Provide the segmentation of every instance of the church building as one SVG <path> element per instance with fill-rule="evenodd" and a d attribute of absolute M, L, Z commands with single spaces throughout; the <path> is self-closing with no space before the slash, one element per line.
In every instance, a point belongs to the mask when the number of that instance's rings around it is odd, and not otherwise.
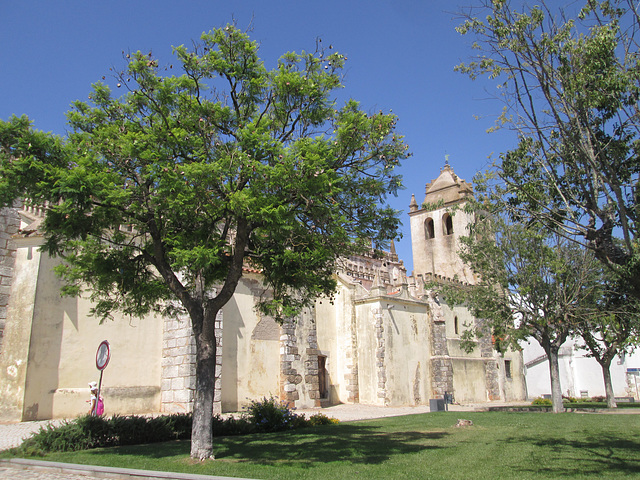
<path fill-rule="evenodd" d="M 461 208 L 472 194 L 472 186 L 457 176 L 447 162 L 437 178 L 426 185 L 425 198 L 420 205 L 412 195 L 409 210 L 414 267 L 410 276 L 391 245 L 391 250 L 341 259 L 336 276 L 339 286 L 333 298 L 318 298 L 313 306 L 281 325 L 257 312 L 255 305 L 263 292 L 260 273 L 247 267 L 235 293 L 215 322 L 218 348 L 215 408 L 218 412 L 239 411 L 251 400 L 273 395 L 299 408 L 320 407 L 343 403 L 358 403 L 386 406 L 422 405 L 448 394 L 458 403 L 522 400 L 526 398 L 522 356 L 519 352 L 497 353 L 492 347 L 490 335 L 485 335 L 471 354 L 459 348 L 463 330 L 479 322 L 464 308 L 446 306 L 428 286 L 435 282 L 474 283 L 474 275 L 457 257 L 459 237 L 466 234 L 466 227 L 472 220 Z M 141 319 L 118 316 L 101 324 L 89 314 L 89 299 L 60 297 L 61 282 L 52 271 L 58 261 L 37 249 L 44 242 L 37 228 L 44 213 L 35 208 L 3 209 L 0 223 L 0 422 L 74 417 L 88 412 L 89 383 L 101 377 L 96 367 L 96 350 L 104 339 L 110 343 L 110 361 L 101 374 L 106 414 L 170 413 L 191 411 L 195 385 L 195 347 L 188 318 L 151 316 Z"/>

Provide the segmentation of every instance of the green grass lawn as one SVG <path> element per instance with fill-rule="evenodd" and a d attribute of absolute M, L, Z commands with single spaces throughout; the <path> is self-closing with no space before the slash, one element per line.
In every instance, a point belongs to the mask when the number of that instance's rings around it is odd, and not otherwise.
<path fill-rule="evenodd" d="M 434 413 L 339 424 L 281 433 L 215 438 L 215 460 L 197 464 L 189 458 L 189 442 L 185 441 L 47 455 L 43 460 L 133 468 L 264 479 L 473 479 L 539 479 L 640 478 L 640 415 L 566 413 L 562 414 L 489 412 L 483 413 L 440 412 Z M 472 419 L 474 426 L 454 428 L 458 418 Z"/>

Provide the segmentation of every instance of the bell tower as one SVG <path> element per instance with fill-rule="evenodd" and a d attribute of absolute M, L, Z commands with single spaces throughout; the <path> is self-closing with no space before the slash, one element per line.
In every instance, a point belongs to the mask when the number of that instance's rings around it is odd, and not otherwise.
<path fill-rule="evenodd" d="M 473 195 L 473 186 L 455 174 L 447 159 L 438 177 L 426 184 L 424 201 L 420 205 L 416 202 L 415 195 L 412 195 L 409 214 L 410 220 L 414 276 L 422 275 L 425 280 L 457 280 L 466 283 L 474 283 L 474 276 L 471 270 L 463 263 L 458 254 L 459 237 L 468 235 L 467 225 L 473 220 L 472 216 L 464 211 L 463 206 Z"/>

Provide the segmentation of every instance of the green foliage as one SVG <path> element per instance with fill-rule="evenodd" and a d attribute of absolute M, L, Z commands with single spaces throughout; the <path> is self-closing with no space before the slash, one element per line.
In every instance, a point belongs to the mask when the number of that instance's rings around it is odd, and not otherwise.
<path fill-rule="evenodd" d="M 213 415 L 213 423 L 212 427 L 214 436 L 244 435 L 251 434 L 256 432 L 255 424 L 244 415 L 238 417 L 230 416 L 223 418 L 219 415 Z"/>
<path fill-rule="evenodd" d="M 577 332 L 584 342 L 582 346 L 588 356 L 594 357 L 603 366 L 608 367 L 615 356 L 633 352 L 640 341 L 640 301 L 629 293 L 621 283 L 621 279 L 609 271 L 601 269 L 601 285 L 591 304 L 587 306 Z"/>
<path fill-rule="evenodd" d="M 295 414 L 289 407 L 287 403 L 279 400 L 272 396 L 268 398 L 266 396 L 261 400 L 252 400 L 246 408 L 246 414 L 248 419 L 255 428 L 257 432 L 274 432 L 292 429 L 301 426 L 300 417 L 304 420 L 304 416 Z"/>
<path fill-rule="evenodd" d="M 57 426 L 49 424 L 31 437 L 25 440 L 17 450 L 18 454 L 31 455 L 41 455 L 47 452 L 68 451 L 75 451 L 103 447 L 160 442 L 178 439 L 188 439 L 191 434 L 191 416 L 186 414 L 176 414 L 158 417 L 116 416 L 110 418 L 91 416 L 84 416 Z"/>
<path fill-rule="evenodd" d="M 48 424 L 22 443 L 14 452 L 19 455 L 32 456 L 42 456 L 50 452 L 77 451 L 98 448 L 153 443 L 190 438 L 192 430 L 192 414 L 173 414 L 159 417 L 125 416 L 103 417 L 83 416 L 71 421 L 66 421 L 59 425 Z M 219 437 L 282 431 L 317 426 L 338 424 L 338 420 L 319 413 L 313 415 L 308 419 L 302 414 L 296 414 L 284 403 L 272 397 L 251 402 L 242 415 L 222 418 L 219 414 L 212 417 L 212 432 L 214 436 Z"/>
<path fill-rule="evenodd" d="M 180 309 L 190 315 L 198 352 L 215 350 L 214 317 L 233 295 L 246 265 L 260 272 L 266 290 L 257 308 L 276 319 L 292 318 L 321 295 L 331 295 L 337 286 L 334 276 L 337 258 L 387 244 L 398 235 L 399 213 L 386 204 L 387 195 L 395 195 L 402 184 L 396 168 L 410 153 L 396 129 L 396 115 L 365 112 L 354 99 L 339 106 L 335 98 L 346 58 L 332 49 L 284 54 L 270 71 L 259 56 L 259 45 L 232 24 L 203 34 L 193 47 L 175 46 L 176 65 L 161 67 L 152 54 L 137 52 L 126 55 L 127 66 L 115 74 L 117 84 L 96 83 L 87 101 L 76 101 L 67 115 L 71 133 L 64 139 L 34 131 L 25 117 L 0 122 L 0 204 L 10 205 L 20 197 L 47 207 L 42 225 L 48 254 L 64 256 L 65 263 L 56 269 L 65 281 L 64 294 L 87 294 L 95 306 L 92 313 L 104 320 L 114 311 L 141 317 L 155 310 L 169 315 Z M 198 366 L 195 422 L 210 421 L 215 362 Z M 197 455 L 207 459 L 211 437 L 202 440 Z M 196 431 L 209 432 L 208 424 Z"/>
<path fill-rule="evenodd" d="M 532 405 L 543 406 L 550 406 L 553 404 L 552 403 L 551 399 L 541 398 L 543 397 L 537 397 L 532 401 Z"/>
<path fill-rule="evenodd" d="M 510 480 L 605 479 L 636 478 L 640 465 L 636 415 L 602 415 L 571 413 L 556 415 L 540 413 L 488 412 L 465 412 L 464 418 L 473 421 L 474 428 L 454 428 L 461 412 L 439 412 L 345 423 L 337 425 L 268 434 L 216 438 L 215 444 L 216 461 L 194 462 L 189 460 L 189 442 L 171 442 L 88 451 L 49 454 L 44 460 L 79 464 L 146 469 L 195 475 L 288 480 L 304 478 L 310 480 L 325 480 L 359 477 L 370 479 L 406 478 L 444 480 L 469 478 L 470 474 L 477 480 L 506 479 Z"/>
<path fill-rule="evenodd" d="M 583 7 L 572 5 L 559 11 L 544 2 L 529 7 L 514 1 L 480 0 L 473 10 L 463 13 L 464 22 L 457 30 L 462 34 L 474 37 L 477 55 L 470 61 L 459 66 L 458 70 L 474 78 L 486 74 L 497 83 L 499 98 L 506 105 L 496 127 L 506 125 L 518 131 L 518 147 L 502 154 L 495 167 L 501 191 L 513 221 L 541 223 L 559 234 L 573 238 L 591 249 L 602 262 L 618 276 L 629 293 L 640 299 L 640 264 L 638 260 L 638 230 L 640 226 L 637 187 L 640 177 L 640 125 L 637 120 L 640 92 L 639 19 L 635 0 L 586 0 Z"/>
<path fill-rule="evenodd" d="M 6 205 L 22 195 L 36 202 L 51 202 L 44 225 L 49 253 L 66 255 L 67 264 L 57 270 L 68 282 L 67 293 L 78 294 L 82 285 L 91 286 L 90 294 L 97 305 L 95 313 L 105 318 L 114 309 L 141 316 L 163 301 L 214 283 L 228 281 L 232 263 L 247 259 L 260 270 L 274 295 L 261 306 L 279 318 L 292 315 L 317 295 L 333 291 L 335 258 L 363 247 L 360 238 L 382 245 L 397 235 L 398 213 L 380 203 L 389 194 L 394 194 L 402 183 L 394 168 L 408 155 L 401 136 L 395 133 L 396 117 L 386 113 L 365 114 L 353 100 L 338 108 L 331 94 L 340 87 L 344 56 L 334 52 L 286 53 L 273 71 L 267 71 L 258 55 L 258 44 L 232 25 L 203 34 L 195 48 L 174 47 L 183 75 L 166 75 L 155 59 L 140 52 L 128 55 L 128 67 L 117 76 L 126 93 L 115 96 L 108 85 L 96 83 L 88 102 L 76 101 L 67 116 L 72 131 L 66 140 L 32 131 L 26 117 L 0 123 L 0 143 L 2 150 L 0 197 Z M 181 287 L 172 273 L 180 272 Z"/>
<path fill-rule="evenodd" d="M 541 345 L 550 360 L 550 373 L 554 411 L 561 411 L 562 407 L 558 362 L 558 351 L 568 337 L 577 333 L 601 288 L 600 264 L 591 252 L 537 223 L 523 224 L 512 221 L 500 192 L 490 188 L 481 180 L 476 200 L 469 202 L 466 208 L 475 217 L 468 236 L 461 237 L 460 258 L 478 275 L 476 284 L 462 287 L 455 284 L 442 289 L 445 299 L 450 304 L 466 304 L 476 318 L 483 319 L 481 328 L 490 329 L 496 350 L 503 351 L 509 347 L 518 348 L 518 343 L 532 337 Z M 463 347 L 474 347 L 472 336 L 481 333 L 477 329 L 469 331 L 463 338 Z"/>
<path fill-rule="evenodd" d="M 339 420 L 332 418 L 320 413 L 316 413 L 318 414 L 311 415 L 308 421 L 308 425 L 310 426 L 331 425 L 338 424 Z"/>

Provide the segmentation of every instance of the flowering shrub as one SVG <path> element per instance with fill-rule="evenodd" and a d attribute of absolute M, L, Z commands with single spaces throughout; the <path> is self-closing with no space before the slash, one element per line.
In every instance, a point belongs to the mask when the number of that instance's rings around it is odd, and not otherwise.
<path fill-rule="evenodd" d="M 257 432 L 274 432 L 298 428 L 306 423 L 303 415 L 298 415 L 293 412 L 286 403 L 279 400 L 272 396 L 268 398 L 266 397 L 258 401 L 252 400 L 246 408 L 246 413 L 249 420 L 255 427 Z"/>
<path fill-rule="evenodd" d="M 326 425 L 337 424 L 340 422 L 337 419 L 328 417 L 326 415 L 319 413 L 313 415 L 307 420 L 308 426 L 313 426 Z"/>

